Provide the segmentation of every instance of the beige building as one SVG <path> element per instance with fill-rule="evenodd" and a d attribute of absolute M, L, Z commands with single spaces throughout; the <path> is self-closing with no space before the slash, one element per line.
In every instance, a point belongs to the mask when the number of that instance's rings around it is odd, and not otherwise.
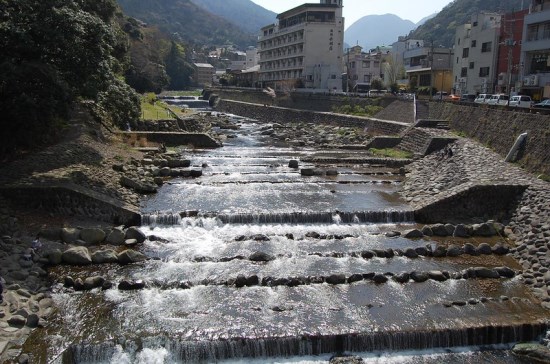
<path fill-rule="evenodd" d="M 392 57 L 390 50 L 373 49 L 369 52 L 363 52 L 362 47 L 357 45 L 349 49 L 344 56 L 345 69 L 347 77 L 347 82 L 348 88 L 343 91 L 362 92 L 370 90 L 370 85 L 373 80 L 379 79 L 386 88 L 386 82 L 385 75 L 387 60 Z"/>
<path fill-rule="evenodd" d="M 260 56 L 260 81 L 263 87 L 269 86 L 275 89 L 282 89 L 305 88 L 329 91 L 342 91 L 344 20 L 342 13 L 342 0 L 320 0 L 319 4 L 304 4 L 276 16 L 279 22 L 262 28 L 258 44 L 258 49 Z"/>
<path fill-rule="evenodd" d="M 207 63 L 194 63 L 194 82 L 199 86 L 210 86 L 212 85 L 215 73 L 215 68 L 211 65 Z"/>

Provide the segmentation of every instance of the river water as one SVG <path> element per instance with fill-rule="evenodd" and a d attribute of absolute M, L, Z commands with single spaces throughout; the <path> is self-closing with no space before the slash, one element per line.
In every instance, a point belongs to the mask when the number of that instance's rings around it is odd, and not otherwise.
<path fill-rule="evenodd" d="M 62 267 L 53 272 L 60 277 L 102 275 L 116 284 L 123 279 L 144 279 L 147 288 L 137 291 L 111 290 L 74 293 L 57 287 L 54 298 L 60 310 L 52 325 L 30 339 L 28 345 L 35 345 L 37 362 L 78 363 L 282 362 L 293 363 L 321 363 L 338 353 L 354 353 L 370 363 L 521 362 L 506 350 L 517 340 L 532 340 L 545 331 L 545 314 L 518 278 L 482 280 L 451 279 L 444 282 L 435 281 L 375 284 L 370 278 L 376 273 L 390 276 L 404 272 L 437 270 L 454 273 L 472 266 L 521 268 L 511 258 L 494 256 L 446 258 L 362 257 L 361 251 L 415 248 L 450 241 L 404 238 L 393 233 L 416 227 L 410 209 L 398 194 L 403 178 L 397 168 L 344 162 L 365 158 L 364 151 L 320 150 L 275 143 L 263 131 L 265 127 L 247 119 L 236 119 L 242 128 L 231 132 L 223 148 L 212 150 L 184 150 L 183 155 L 191 160 L 193 168 L 203 168 L 203 176 L 197 179 L 175 179 L 161 188 L 159 192 L 143 201 L 144 231 L 150 237 L 139 250 L 153 259 L 131 266 L 98 266 L 81 269 Z M 289 159 L 300 160 L 301 166 L 339 171 L 337 175 L 302 177 L 299 171 L 288 167 Z M 328 276 L 365 277 L 353 283 L 333 284 L 324 282 Z M 329 156 L 340 163 L 326 165 L 301 162 Z M 452 242 L 496 243 L 499 239 L 479 239 Z M 270 261 L 252 261 L 251 256 L 259 253 Z M 449 306 L 444 303 L 470 300 L 471 304 Z M 240 275 L 246 282 L 240 285 L 236 281 Z"/>

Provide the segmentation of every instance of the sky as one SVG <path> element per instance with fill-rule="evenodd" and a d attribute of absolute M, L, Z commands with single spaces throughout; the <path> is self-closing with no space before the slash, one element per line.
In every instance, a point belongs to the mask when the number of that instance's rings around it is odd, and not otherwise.
<path fill-rule="evenodd" d="M 371 15 L 395 14 L 403 19 L 410 20 L 415 23 L 427 16 L 440 11 L 453 0 L 343 0 L 344 7 L 345 27 L 348 27 L 364 16 Z M 305 3 L 319 3 L 319 0 L 251 0 L 255 3 L 269 10 L 280 13 Z"/>

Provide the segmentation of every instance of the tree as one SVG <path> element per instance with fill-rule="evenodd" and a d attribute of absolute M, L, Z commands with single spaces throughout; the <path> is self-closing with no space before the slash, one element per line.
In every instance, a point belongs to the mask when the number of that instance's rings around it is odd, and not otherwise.
<path fill-rule="evenodd" d="M 383 84 L 381 79 L 379 78 L 374 78 L 371 82 L 370 86 L 371 90 L 382 90 L 383 88 Z"/>
<path fill-rule="evenodd" d="M 181 90 L 186 88 L 190 85 L 192 76 L 194 71 L 191 65 L 185 60 L 185 51 L 183 46 L 175 41 L 172 40 L 170 50 L 165 61 L 166 67 L 166 71 L 170 79 L 169 88 L 173 90 Z"/>
<path fill-rule="evenodd" d="M 100 95 L 112 94 L 113 87 L 121 91 L 118 95 L 125 97 L 117 102 L 125 109 L 135 111 L 126 113 L 131 117 L 139 113 L 139 106 L 130 89 L 122 82 L 117 71 L 122 70 L 122 64 L 115 57 L 116 51 L 121 51 L 119 35 L 112 21 L 116 9 L 114 1 L 106 0 L 95 2 L 68 0 L 2 0 L 0 15 L 0 68 L 1 72 L 0 89 L 2 119 L 1 124 L 4 130 L 10 130 L 14 133 L 2 133 L 0 139 L 1 153 L 12 151 L 19 146 L 32 146 L 55 134 L 60 121 L 67 117 L 67 111 L 75 101 L 90 100 L 114 120 L 122 121 L 117 116 L 120 105 L 114 107 L 110 101 Z"/>

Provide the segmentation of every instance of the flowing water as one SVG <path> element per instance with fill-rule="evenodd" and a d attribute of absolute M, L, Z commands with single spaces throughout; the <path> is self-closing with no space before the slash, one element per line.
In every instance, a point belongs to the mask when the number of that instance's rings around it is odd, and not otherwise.
<path fill-rule="evenodd" d="M 309 160 L 330 156 L 331 160 L 362 159 L 364 152 L 290 147 L 272 142 L 270 137 L 262 135 L 262 125 L 241 118 L 242 128 L 219 149 L 184 151 L 194 168 L 203 166 L 203 176 L 197 179 L 173 180 L 143 202 L 144 232 L 151 238 L 139 249 L 153 259 L 144 263 L 122 267 L 111 265 L 81 269 L 61 267 L 53 273 L 60 277 L 69 274 L 76 278 L 100 274 L 116 284 L 123 279 L 143 279 L 147 288 L 136 291 L 109 290 L 74 293 L 58 288 L 54 298 L 60 309 L 56 321 L 43 331 L 29 340 L 28 346 L 35 345 L 37 362 L 84 363 L 274 362 L 307 363 L 325 363 L 334 354 L 345 352 L 356 353 L 371 363 L 501 362 L 510 363 L 520 362 L 506 350 L 513 342 L 535 339 L 546 331 L 545 313 L 518 278 L 481 280 L 471 279 L 399 283 L 392 280 L 377 285 L 370 279 L 374 273 L 390 275 L 406 272 L 439 270 L 454 273 L 472 266 L 521 268 L 511 258 L 494 256 L 446 258 L 422 257 L 414 260 L 402 256 L 362 257 L 361 251 L 414 248 L 437 243 L 428 239 L 412 240 L 386 233 L 416 227 L 410 208 L 397 196 L 402 180 L 398 170 L 381 166 L 342 163 L 315 166 L 321 169 L 336 169 L 340 174 L 305 177 L 287 165 L 290 159 Z M 334 285 L 325 282 L 331 275 L 344 275 L 349 281 Z M 263 253 L 270 260 L 260 262 L 249 259 L 255 253 Z M 449 306 L 444 303 L 469 300 L 470 304 Z M 244 284 L 235 283 L 239 276 L 247 278 Z M 349 284 L 351 275 L 361 277 Z M 490 240 L 467 240 L 475 244 Z M 301 167 L 314 167 L 303 162 Z"/>

